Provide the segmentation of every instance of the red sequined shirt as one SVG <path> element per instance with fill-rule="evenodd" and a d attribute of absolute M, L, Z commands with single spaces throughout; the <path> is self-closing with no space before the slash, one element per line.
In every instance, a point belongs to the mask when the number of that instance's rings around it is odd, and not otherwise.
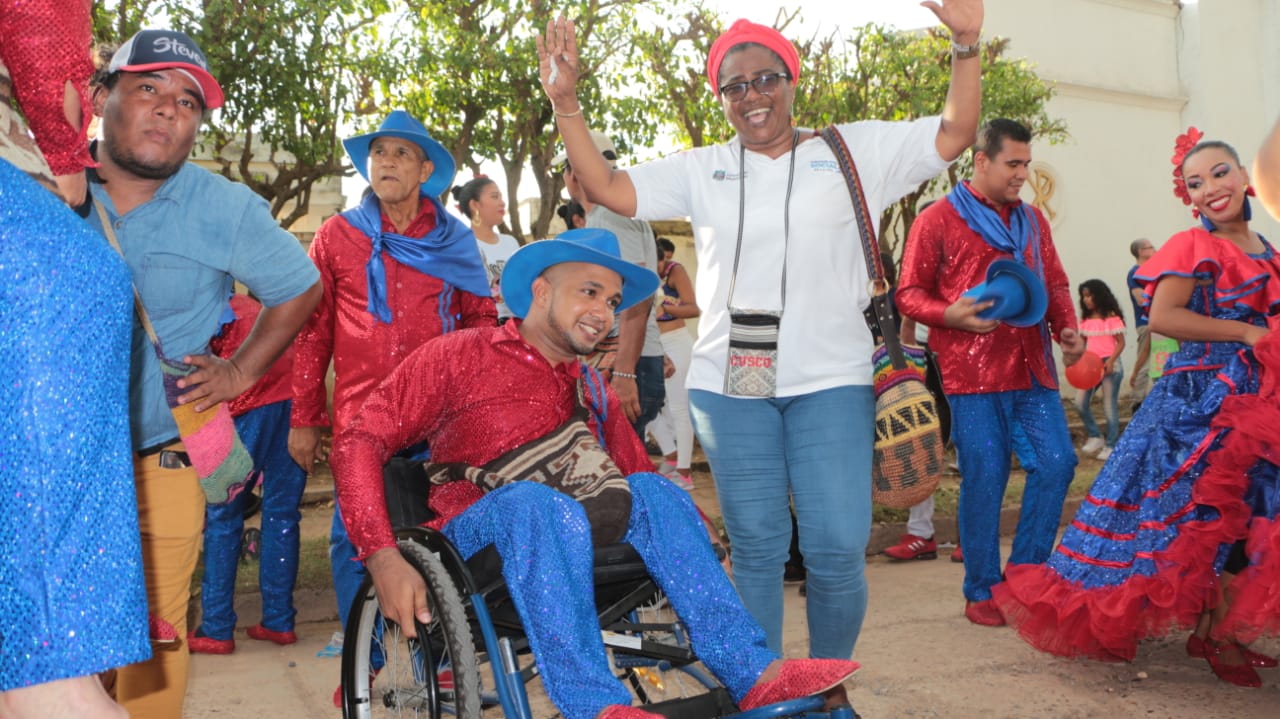
<path fill-rule="evenodd" d="M 232 415 L 238 417 L 251 410 L 292 398 L 293 347 L 286 347 L 285 351 L 269 367 L 265 374 L 247 390 L 227 403 Z M 234 294 L 229 301 L 236 320 L 223 326 L 222 332 L 210 340 L 210 348 L 216 356 L 226 359 L 231 357 L 245 341 L 253 328 L 262 309 L 261 304 L 246 295 Z"/>
<path fill-rule="evenodd" d="M 347 530 L 362 560 L 377 550 L 395 545 L 386 509 L 381 468 L 399 449 L 426 439 L 435 462 L 461 462 L 480 467 L 512 449 L 544 436 L 565 422 L 576 407 L 580 363 L 551 364 L 520 336 L 516 319 L 496 328 L 459 331 L 428 343 L 412 354 L 372 392 L 351 424 L 336 438 L 331 460 Z M 622 411 L 619 400 L 609 387 L 604 422 L 605 445 L 611 457 L 624 474 L 652 471 L 653 465 Z M 595 419 L 588 421 L 594 432 Z"/>
<path fill-rule="evenodd" d="M 967 290 L 985 281 L 986 269 L 993 260 L 1009 257 L 988 244 L 964 222 L 952 204 L 944 199 L 934 203 L 918 216 L 912 224 L 904 254 L 896 302 L 901 312 L 930 327 L 928 345 L 937 356 L 945 394 L 970 394 L 1030 389 L 1032 376 L 1043 387 L 1057 389 L 1058 383 L 1049 346 L 1043 341 L 1039 326 L 1016 328 L 1002 323 L 990 333 L 983 334 L 944 327 L 943 312 Z M 1040 228 L 1040 249 L 1049 301 L 1045 316 L 1053 339 L 1059 341 L 1062 329 L 1077 327 L 1070 286 L 1052 241 L 1049 222 L 1037 208 L 1032 207 Z M 996 208 L 1007 225 L 1011 213 L 1021 202 Z M 996 206 L 965 183 L 965 187 L 990 208 Z M 1025 260 L 1031 263 L 1031 248 Z"/>
<path fill-rule="evenodd" d="M 299 427 L 332 425 L 335 436 L 350 422 L 371 390 L 420 345 L 443 334 L 442 297 L 450 320 L 457 328 L 495 326 L 497 314 L 493 299 L 474 295 L 400 263 L 384 252 L 387 303 L 392 313 L 392 321 L 384 324 L 368 311 L 366 267 L 371 251 L 371 240 L 339 215 L 328 219 L 317 231 L 309 252 L 319 270 L 325 294 L 295 341 L 293 385 L 294 395 L 290 426 Z M 435 207 L 423 201 L 419 215 L 401 235 L 423 237 L 436 226 Z M 326 410 L 325 375 L 332 357 L 335 375 L 332 420 Z M 383 231 L 397 232 L 384 212 L 382 219 Z"/>

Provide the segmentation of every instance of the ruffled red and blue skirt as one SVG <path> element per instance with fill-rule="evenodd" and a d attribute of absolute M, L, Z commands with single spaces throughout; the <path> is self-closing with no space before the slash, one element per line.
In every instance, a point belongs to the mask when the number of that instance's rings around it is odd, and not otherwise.
<path fill-rule="evenodd" d="M 1221 573 L 1231 547 L 1243 540 L 1249 564 L 1227 587 L 1230 612 L 1214 633 L 1246 642 L 1280 630 L 1280 426 L 1280 340 L 1274 332 L 1252 349 L 1232 343 L 1186 343 L 1173 358 L 1123 435 L 1050 560 L 1044 565 L 1009 565 L 1006 580 L 992 590 L 1007 622 L 1035 647 L 1057 655 L 1132 661 L 1139 640 L 1194 625 L 1202 612 L 1219 602 Z"/>

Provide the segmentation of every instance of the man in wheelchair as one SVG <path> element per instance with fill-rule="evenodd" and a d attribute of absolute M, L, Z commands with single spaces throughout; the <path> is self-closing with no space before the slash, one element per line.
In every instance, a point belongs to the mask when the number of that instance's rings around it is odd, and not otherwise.
<path fill-rule="evenodd" d="M 410 355 L 369 397 L 356 420 L 335 440 L 333 468 L 348 530 L 373 581 L 382 613 L 411 637 L 415 620 L 429 622 L 425 583 L 398 551 L 385 504 L 382 468 L 398 449 L 426 439 L 431 449 L 431 507 L 444 521 L 442 531 L 466 558 L 493 544 L 502 559 L 503 575 L 525 627 L 549 697 L 566 719 L 639 719 L 657 716 L 630 706 L 631 695 L 611 673 L 592 597 L 593 546 L 623 541 L 632 545 L 687 627 L 695 653 L 720 680 L 742 710 L 825 692 L 829 704 L 844 702 L 842 683 L 859 668 L 854 661 L 825 659 L 783 660 L 766 648 L 764 632 L 745 609 L 717 559 L 690 495 L 657 473 L 608 385 L 578 359 L 609 333 L 616 313 L 650 297 L 659 284 L 654 272 L 621 260 L 613 233 L 586 228 L 527 245 L 511 256 L 502 276 L 502 295 L 518 320 L 499 327 L 458 331 L 431 341 Z"/>

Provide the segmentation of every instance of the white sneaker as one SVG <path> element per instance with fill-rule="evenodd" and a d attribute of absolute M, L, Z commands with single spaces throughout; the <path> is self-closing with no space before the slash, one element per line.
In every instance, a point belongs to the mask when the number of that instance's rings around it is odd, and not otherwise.
<path fill-rule="evenodd" d="M 1112 454 L 1113 448 L 1105 447 L 1094 456 L 1098 459 L 1105 462 Z"/>
<path fill-rule="evenodd" d="M 674 468 L 669 472 L 664 472 L 663 475 L 682 489 L 689 492 L 693 491 L 694 485 L 691 477 L 686 477 L 681 474 Z"/>
<path fill-rule="evenodd" d="M 1089 437 L 1082 446 L 1081 449 L 1082 453 L 1089 455 L 1094 455 L 1105 447 L 1105 441 L 1100 437 Z"/>
<path fill-rule="evenodd" d="M 321 658 L 328 658 L 341 657 L 344 639 L 344 632 L 335 632 L 332 636 L 328 644 L 315 655 Z"/>

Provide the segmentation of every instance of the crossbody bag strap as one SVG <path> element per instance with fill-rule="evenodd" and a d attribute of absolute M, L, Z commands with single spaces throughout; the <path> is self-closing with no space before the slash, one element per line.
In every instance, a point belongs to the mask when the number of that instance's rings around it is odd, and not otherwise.
<path fill-rule="evenodd" d="M 835 126 L 831 125 L 818 133 L 832 150 L 846 182 L 852 203 L 869 278 L 872 314 L 866 320 L 872 332 L 879 331 L 894 369 L 906 368 L 906 363 L 894 318 L 895 314 L 889 300 L 889 286 L 878 247 L 878 242 L 872 231 L 873 225 L 862 185 L 852 156 L 841 134 Z"/>
<path fill-rule="evenodd" d="M 135 308 L 136 313 L 143 327 L 151 342 L 159 353 L 160 343 L 156 332 L 145 309 L 139 292 L 131 279 L 131 287 L 133 291 Z M 97 199 L 93 199 L 93 203 L 101 222 L 105 234 L 110 244 L 120 255 L 122 259 L 126 259 L 123 251 L 114 232 L 111 222 L 102 204 Z"/>

